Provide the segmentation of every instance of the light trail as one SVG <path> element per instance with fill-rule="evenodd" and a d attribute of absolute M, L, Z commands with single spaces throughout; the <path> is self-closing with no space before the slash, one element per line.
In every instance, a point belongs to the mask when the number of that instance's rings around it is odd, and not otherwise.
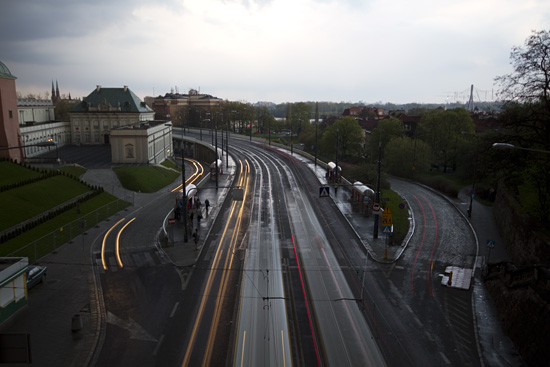
<path fill-rule="evenodd" d="M 223 297 L 221 295 L 225 294 L 231 270 L 231 265 L 236 252 L 235 250 L 240 229 L 242 224 L 243 212 L 245 205 L 247 194 L 250 186 L 249 183 L 250 178 L 248 174 L 250 170 L 248 161 L 246 161 L 246 174 L 243 174 L 239 184 L 245 188 L 243 198 L 240 209 L 238 213 L 237 221 L 234 226 L 228 250 L 231 255 L 226 258 L 223 269 L 225 269 L 222 274 L 221 287 L 216 298 L 216 303 L 214 315 L 212 319 L 207 345 L 203 361 L 201 366 L 208 367 L 210 364 L 210 360 L 219 323 L 219 319 L 221 314 Z M 226 228 L 230 226 L 230 221 L 228 221 Z M 222 238 L 225 237 L 225 229 Z"/>
<path fill-rule="evenodd" d="M 217 273 L 218 265 L 220 263 L 223 250 L 221 246 L 218 246 L 214 257 L 212 269 L 214 269 L 209 274 L 201 302 L 199 308 L 197 317 L 195 318 L 195 322 L 193 326 L 190 339 L 188 344 L 186 350 L 182 364 L 182 366 L 188 366 L 197 336 L 200 324 L 206 308 L 206 304 L 209 298 L 209 294 L 212 288 L 215 277 Z M 244 164 L 239 160 L 240 172 L 240 180 L 239 184 L 242 186 L 246 178 L 244 174 Z M 224 229 L 223 234 L 219 242 L 222 243 L 230 226 L 231 220 L 228 220 Z M 237 206 L 237 202 L 234 201 L 231 206 L 230 212 L 228 218 L 232 218 Z M 205 355 L 205 360 L 210 358 Z M 241 206 L 241 214 L 244 206 Z M 209 334 L 209 344 L 211 339 Z M 231 251 L 232 255 L 233 256 L 234 251 Z M 246 173 L 249 173 L 247 168 Z M 206 347 L 211 349 L 211 346 Z"/>
<path fill-rule="evenodd" d="M 315 348 L 315 352 L 317 359 L 317 366 L 321 366 L 321 364 L 317 342 L 315 336 L 316 335 L 313 330 L 313 325 L 311 315 L 307 298 L 305 286 L 302 274 L 302 269 L 301 269 L 298 255 L 293 234 L 291 237 L 294 252 L 300 280 L 306 308 L 311 334 L 313 339 L 313 343 Z"/>
<path fill-rule="evenodd" d="M 186 179 L 186 185 L 193 183 L 200 177 L 204 174 L 204 169 L 203 167 L 198 161 L 186 158 L 185 159 L 185 160 L 193 164 L 195 168 L 194 172 L 190 177 Z M 183 185 L 184 184 L 181 184 L 175 188 L 170 191 L 174 192 L 182 189 Z"/>
<path fill-rule="evenodd" d="M 107 231 L 103 238 L 102 244 L 101 255 L 102 262 L 104 270 L 107 270 L 107 265 L 105 259 L 105 254 L 106 240 L 111 231 L 119 224 L 126 219 L 124 218 L 122 218 Z"/>
<path fill-rule="evenodd" d="M 117 261 L 118 264 L 120 268 L 123 268 L 123 264 L 120 257 L 119 246 L 119 244 L 120 236 L 123 230 L 132 222 L 136 219 L 135 216 L 134 218 L 127 222 L 119 231 L 116 238 L 115 253 Z"/>

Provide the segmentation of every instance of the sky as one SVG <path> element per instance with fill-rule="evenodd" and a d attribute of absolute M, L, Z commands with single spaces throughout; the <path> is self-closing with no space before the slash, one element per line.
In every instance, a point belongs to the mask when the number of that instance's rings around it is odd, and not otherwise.
<path fill-rule="evenodd" d="M 489 101 L 497 98 L 498 86 L 494 84 L 494 77 L 511 73 L 510 52 L 513 46 L 522 46 L 533 30 L 549 29 L 550 21 L 550 0 L 202 0 L 2 0 L 0 4 L 0 59 L 17 78 L 16 87 L 20 95 L 36 94 L 49 99 L 52 81 L 58 83 L 61 94 L 79 98 L 87 96 L 99 85 L 106 87 L 128 87 L 141 98 L 161 95 L 173 91 L 186 93 L 192 88 L 225 100 L 248 102 L 268 101 L 276 103 L 310 101 L 381 103 L 437 103 L 466 102 L 473 84 L 475 101 Z"/>

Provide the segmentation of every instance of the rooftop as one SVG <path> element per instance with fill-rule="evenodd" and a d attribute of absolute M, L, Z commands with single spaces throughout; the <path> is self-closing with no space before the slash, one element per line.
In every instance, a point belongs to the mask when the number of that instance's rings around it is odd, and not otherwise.
<path fill-rule="evenodd" d="M 76 113 L 85 112 L 116 112 L 139 113 L 154 112 L 142 101 L 126 86 L 122 88 L 104 88 L 98 85 L 94 91 L 74 107 L 71 111 Z"/>

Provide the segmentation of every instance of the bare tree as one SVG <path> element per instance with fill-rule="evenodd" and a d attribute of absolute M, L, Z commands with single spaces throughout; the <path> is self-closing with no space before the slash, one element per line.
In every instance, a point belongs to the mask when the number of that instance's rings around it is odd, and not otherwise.
<path fill-rule="evenodd" d="M 533 31 L 526 41 L 524 47 L 516 46 L 512 48 L 510 59 L 514 69 L 512 73 L 497 77 L 495 80 L 501 89 L 500 93 L 507 101 L 500 119 L 502 126 L 502 134 L 498 137 L 501 141 L 510 143 L 520 148 L 535 149 L 541 151 L 550 151 L 550 31 Z M 538 191 L 539 217 L 543 222 L 550 218 L 550 170 L 548 170 L 549 154 L 540 153 L 502 152 L 496 156 L 496 162 L 505 163 L 514 169 L 509 169 L 509 174 L 517 178 L 516 186 L 524 182 L 530 183 Z"/>

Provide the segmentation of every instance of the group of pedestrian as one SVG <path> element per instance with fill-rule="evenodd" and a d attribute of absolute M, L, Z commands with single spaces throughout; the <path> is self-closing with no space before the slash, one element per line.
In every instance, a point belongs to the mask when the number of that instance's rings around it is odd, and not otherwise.
<path fill-rule="evenodd" d="M 192 237 L 194 238 L 195 250 L 198 250 L 198 245 L 200 237 L 200 223 L 203 218 L 201 208 L 202 205 L 199 197 L 197 196 L 192 200 L 190 199 L 188 203 L 189 227 L 190 231 L 192 231 Z M 205 211 L 207 217 L 210 204 L 209 200 L 207 198 L 205 201 Z M 197 223 L 196 227 L 194 224 L 194 220 L 196 217 Z"/>

